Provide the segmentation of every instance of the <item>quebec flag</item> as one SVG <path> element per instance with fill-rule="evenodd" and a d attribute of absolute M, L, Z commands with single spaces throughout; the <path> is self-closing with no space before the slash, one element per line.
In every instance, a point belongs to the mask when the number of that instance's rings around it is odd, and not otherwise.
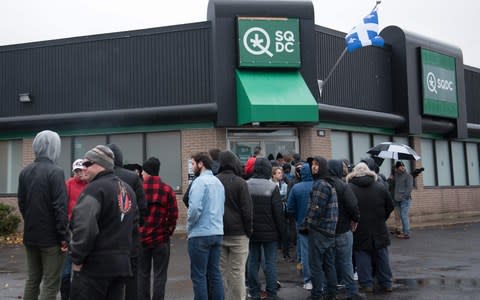
<path fill-rule="evenodd" d="M 383 38 L 378 35 L 378 15 L 376 10 L 374 10 L 362 20 L 364 21 L 356 26 L 346 35 L 345 39 L 347 46 L 349 52 L 352 52 L 359 48 L 372 45 L 375 46 L 382 47 L 384 46 L 384 42 Z"/>

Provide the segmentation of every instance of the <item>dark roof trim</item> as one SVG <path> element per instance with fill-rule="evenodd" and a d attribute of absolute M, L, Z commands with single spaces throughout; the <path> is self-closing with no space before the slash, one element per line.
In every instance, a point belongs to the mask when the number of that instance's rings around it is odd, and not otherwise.
<path fill-rule="evenodd" d="M 345 123 L 354 123 L 369 126 L 388 128 L 398 128 L 405 124 L 406 120 L 403 116 L 387 113 L 357 109 L 346 107 L 342 107 L 318 103 L 319 115 L 320 122 L 327 121 Z"/>
<path fill-rule="evenodd" d="M 82 123 L 82 127 L 97 127 L 119 125 L 149 124 L 153 122 L 159 124 L 167 122 L 198 121 L 215 121 L 217 116 L 217 107 L 216 103 L 155 107 L 128 109 L 85 112 L 57 114 L 46 114 L 30 116 L 6 117 L 0 119 L 0 129 L 15 129 L 36 128 L 45 126 L 66 127 L 71 127 Z"/>
<path fill-rule="evenodd" d="M 34 42 L 19 44 L 3 46 L 0 47 L 0 52 L 6 52 L 16 50 L 39 48 L 63 45 L 75 44 L 89 42 L 108 40 L 143 36 L 184 31 L 189 31 L 198 29 L 211 28 L 211 21 L 204 21 L 206 22 L 201 22 L 169 26 L 153 28 L 132 30 L 119 32 L 98 34 L 77 37 L 73 37 L 43 41 Z"/>
<path fill-rule="evenodd" d="M 467 124 L 467 130 L 468 128 L 469 137 L 480 137 L 480 124 L 468 123 Z"/>

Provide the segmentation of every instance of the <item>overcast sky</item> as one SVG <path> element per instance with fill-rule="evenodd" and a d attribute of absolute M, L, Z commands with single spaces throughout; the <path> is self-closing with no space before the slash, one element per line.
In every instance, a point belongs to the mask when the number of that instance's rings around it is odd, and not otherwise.
<path fill-rule="evenodd" d="M 206 21 L 208 0 L 137 0 L 133 1 L 116 0 L 0 0 L 0 46 L 28 42 L 121 31 L 195 22 Z M 379 15 L 380 29 L 392 25 L 460 47 L 463 52 L 464 64 L 480 68 L 480 39 L 479 35 L 480 23 L 480 0 L 383 0 L 379 7 Z M 375 0 L 312 0 L 315 10 L 316 24 L 340 31 L 347 32 L 363 18 L 375 5 Z"/>

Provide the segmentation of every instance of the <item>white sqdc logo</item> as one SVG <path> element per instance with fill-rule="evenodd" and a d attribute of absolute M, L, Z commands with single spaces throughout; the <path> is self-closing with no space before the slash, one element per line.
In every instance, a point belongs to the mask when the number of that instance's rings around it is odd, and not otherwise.
<path fill-rule="evenodd" d="M 262 28 L 258 27 L 252 27 L 246 31 L 243 37 L 243 43 L 244 47 L 250 54 L 258 56 L 266 53 L 269 57 L 273 57 L 274 54 L 269 50 L 271 43 L 270 37 L 267 31 Z M 286 31 L 277 30 L 275 33 L 275 53 L 285 52 L 283 51 L 290 53 L 295 52 L 293 48 L 295 40 L 294 33 L 288 30 Z"/>
<path fill-rule="evenodd" d="M 426 80 L 427 82 L 427 87 L 429 91 L 438 95 L 437 88 L 443 90 L 449 91 L 453 91 L 453 82 L 449 80 L 445 79 L 437 78 L 433 72 L 428 72 Z"/>

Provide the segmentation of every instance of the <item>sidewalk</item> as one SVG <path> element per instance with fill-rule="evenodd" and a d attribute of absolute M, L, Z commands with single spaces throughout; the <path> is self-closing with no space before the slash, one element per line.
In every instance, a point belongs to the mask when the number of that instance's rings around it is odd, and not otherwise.
<path fill-rule="evenodd" d="M 383 294 L 367 294 L 368 299 L 480 299 L 480 256 L 477 251 L 480 247 L 480 223 L 467 224 L 451 226 L 442 226 L 413 229 L 410 240 L 399 240 L 392 236 L 392 244 L 389 249 L 391 256 L 391 263 L 395 281 L 393 293 Z M 26 276 L 25 260 L 23 247 L 13 246 L 0 246 L 0 299 L 22 299 L 23 287 Z M 193 299 L 192 286 L 189 276 L 189 259 L 187 253 L 187 244 L 185 238 L 181 235 L 177 235 L 172 241 L 171 255 L 166 292 L 166 299 Z M 296 263 L 286 263 L 279 260 L 277 265 L 279 279 L 283 285 L 279 292 L 279 297 L 290 300 L 304 299 L 309 295 L 302 287 L 302 278 L 296 268 Z"/>

